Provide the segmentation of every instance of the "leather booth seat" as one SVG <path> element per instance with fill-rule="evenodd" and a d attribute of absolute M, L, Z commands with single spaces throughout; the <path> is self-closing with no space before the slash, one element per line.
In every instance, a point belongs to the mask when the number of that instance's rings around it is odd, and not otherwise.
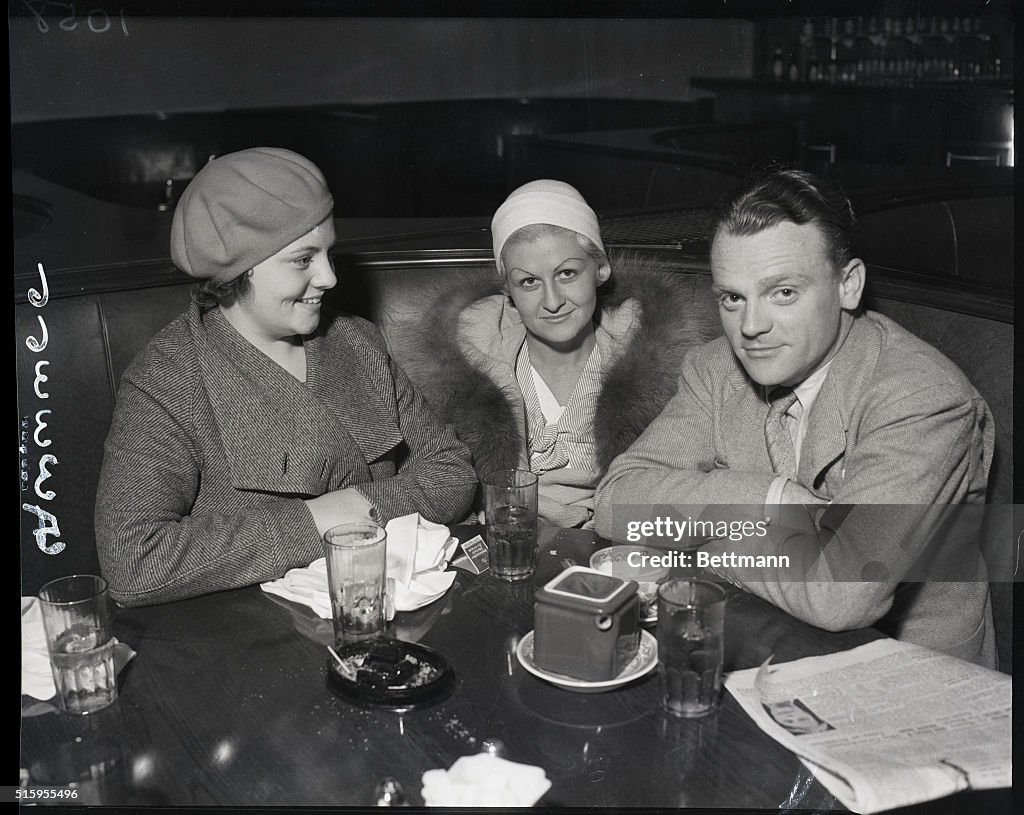
<path fill-rule="evenodd" d="M 980 190 L 975 195 L 960 197 L 934 197 L 929 200 L 910 201 L 898 206 L 889 205 L 880 211 L 861 214 L 862 253 L 866 261 L 881 269 L 913 270 L 936 276 L 1011 289 L 1014 281 L 1014 197 L 1010 194 L 986 194 Z"/>
<path fill-rule="evenodd" d="M 154 334 L 188 306 L 190 283 L 181 275 L 165 269 L 165 284 L 138 289 L 139 276 L 123 273 L 121 285 L 111 285 L 109 277 L 100 277 L 101 285 L 90 286 L 87 281 L 69 291 L 52 282 L 50 300 L 40 308 L 26 301 L 27 287 L 16 293 L 17 379 L 22 430 L 22 505 L 41 507 L 53 516 L 61 532 L 36 541 L 37 515 L 23 509 L 20 534 L 22 594 L 33 594 L 50 578 L 76 572 L 94 572 L 98 569 L 93 526 L 94 504 L 104 442 L 110 424 L 119 378 L 132 358 Z M 878 286 L 867 302 L 947 353 L 969 376 L 996 414 L 997 456 L 992 469 L 989 501 L 1012 504 L 1012 310 L 993 316 L 964 308 L 965 300 L 957 290 L 936 291 L 926 305 L 892 287 Z M 492 261 L 485 251 L 436 250 L 432 251 L 350 254 L 337 257 L 340 283 L 331 294 L 332 305 L 368 317 L 380 325 L 398 362 L 402 362 L 404 315 L 423 306 L 425 287 L 458 286 L 468 277 L 493 276 Z M 649 255 L 671 273 L 683 291 L 714 309 L 706 260 L 679 252 L 649 250 Z M 1009 659 L 1009 584 L 1004 584 L 999 609 L 1002 659 Z M 52 476 L 36 485 L 44 455 L 56 459 L 46 465 Z M 40 548 L 60 540 L 65 546 L 60 554 L 48 555 Z M 41 317 L 46 326 L 46 348 L 33 352 L 29 338 L 40 344 L 43 337 Z M 47 425 L 37 434 L 37 417 Z"/>

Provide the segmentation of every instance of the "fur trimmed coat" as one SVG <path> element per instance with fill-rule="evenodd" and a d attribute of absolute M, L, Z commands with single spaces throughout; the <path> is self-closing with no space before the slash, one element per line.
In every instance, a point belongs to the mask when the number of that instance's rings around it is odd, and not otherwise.
<path fill-rule="evenodd" d="M 611 363 L 606 365 L 594 415 L 595 469 L 588 481 L 595 485 L 617 455 L 625 451 L 657 416 L 674 394 L 685 351 L 721 333 L 715 313 L 706 299 L 693 297 L 692 280 L 659 267 L 657 261 L 628 254 L 610 258 L 613 270 L 612 281 L 599 288 L 595 323 L 609 326 L 607 338 L 614 347 Z M 421 319 L 412 324 L 402 323 L 403 347 L 391 349 L 401 365 L 444 422 L 453 424 L 460 439 L 469 447 L 478 476 L 494 470 L 529 467 L 523 397 L 514 376 L 498 375 L 494 365 L 485 364 L 482 352 L 504 361 L 513 373 L 517 348 L 480 348 L 481 333 L 467 331 L 467 314 L 488 312 L 486 301 L 502 291 L 498 275 L 483 277 L 477 270 L 454 286 L 450 284 L 425 298 Z"/>

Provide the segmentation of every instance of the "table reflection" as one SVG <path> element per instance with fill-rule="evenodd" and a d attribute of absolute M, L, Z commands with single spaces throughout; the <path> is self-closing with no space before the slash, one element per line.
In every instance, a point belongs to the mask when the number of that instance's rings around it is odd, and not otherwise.
<path fill-rule="evenodd" d="M 139 653 L 122 672 L 119 699 L 109 708 L 86 717 L 69 716 L 24 698 L 21 761 L 33 784 L 77 784 L 82 804 L 168 806 L 370 806 L 381 778 L 394 777 L 413 806 L 422 805 L 421 778 L 426 770 L 449 767 L 460 757 L 476 753 L 487 740 L 501 740 L 508 760 L 542 767 L 553 785 L 541 801 L 545 806 L 733 808 L 743 810 L 837 806 L 794 755 L 763 734 L 727 693 L 717 714 L 698 720 L 675 720 L 661 713 L 656 672 L 608 692 L 581 694 L 565 691 L 528 673 L 517 661 L 516 646 L 533 627 L 533 591 L 562 570 L 566 559 L 583 565 L 602 541 L 581 530 L 543 530 L 534 584 L 515 584 L 461 572 L 444 599 L 394 618 L 392 633 L 435 649 L 449 661 L 457 677 L 453 695 L 431 708 L 403 713 L 357 708 L 334 696 L 325 684 L 332 625 L 309 610 L 252 587 L 154 606 L 119 610 L 114 634 Z M 752 596 L 731 592 L 726 634 L 726 669 L 753 667 L 773 652 L 777 661 L 846 649 L 881 636 L 873 630 L 832 634 L 807 626 Z M 1007 796 L 986 799 L 986 809 L 1009 811 Z M 455 531 L 462 540 L 480 531 L 474 527 Z"/>

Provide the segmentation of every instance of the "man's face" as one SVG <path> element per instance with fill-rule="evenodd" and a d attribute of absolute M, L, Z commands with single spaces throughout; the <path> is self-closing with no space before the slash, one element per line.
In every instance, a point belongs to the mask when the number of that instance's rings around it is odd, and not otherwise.
<path fill-rule="evenodd" d="M 810 733 L 823 728 L 825 724 L 812 715 L 793 704 L 784 702 L 771 705 L 771 715 L 778 724 L 794 733 Z"/>
<path fill-rule="evenodd" d="M 854 310 L 859 303 L 864 279 L 864 264 L 855 259 L 838 271 L 829 256 L 827 241 L 817 225 L 782 222 L 751 236 L 720 232 L 714 240 L 711 256 L 712 279 L 724 330 L 732 349 L 751 378 L 762 386 L 797 385 L 833 356 L 845 335 L 851 317 L 842 310 Z"/>

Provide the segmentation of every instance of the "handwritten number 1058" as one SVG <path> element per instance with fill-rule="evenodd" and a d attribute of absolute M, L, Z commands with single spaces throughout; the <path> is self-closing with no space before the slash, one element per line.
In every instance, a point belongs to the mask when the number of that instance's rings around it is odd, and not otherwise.
<path fill-rule="evenodd" d="M 54 16 L 63 10 L 67 12 L 67 16 L 61 18 L 58 24 L 59 28 L 65 31 L 75 31 L 82 20 L 77 19 L 75 4 L 56 2 L 52 0 L 23 0 L 23 4 L 34 14 L 39 31 L 44 34 L 49 32 L 50 26 L 43 13 Z M 94 33 L 103 33 L 109 31 L 112 26 L 110 13 L 101 8 L 94 8 L 87 12 L 85 21 L 90 31 Z M 121 29 L 125 37 L 129 35 L 123 7 L 118 14 Z"/>

